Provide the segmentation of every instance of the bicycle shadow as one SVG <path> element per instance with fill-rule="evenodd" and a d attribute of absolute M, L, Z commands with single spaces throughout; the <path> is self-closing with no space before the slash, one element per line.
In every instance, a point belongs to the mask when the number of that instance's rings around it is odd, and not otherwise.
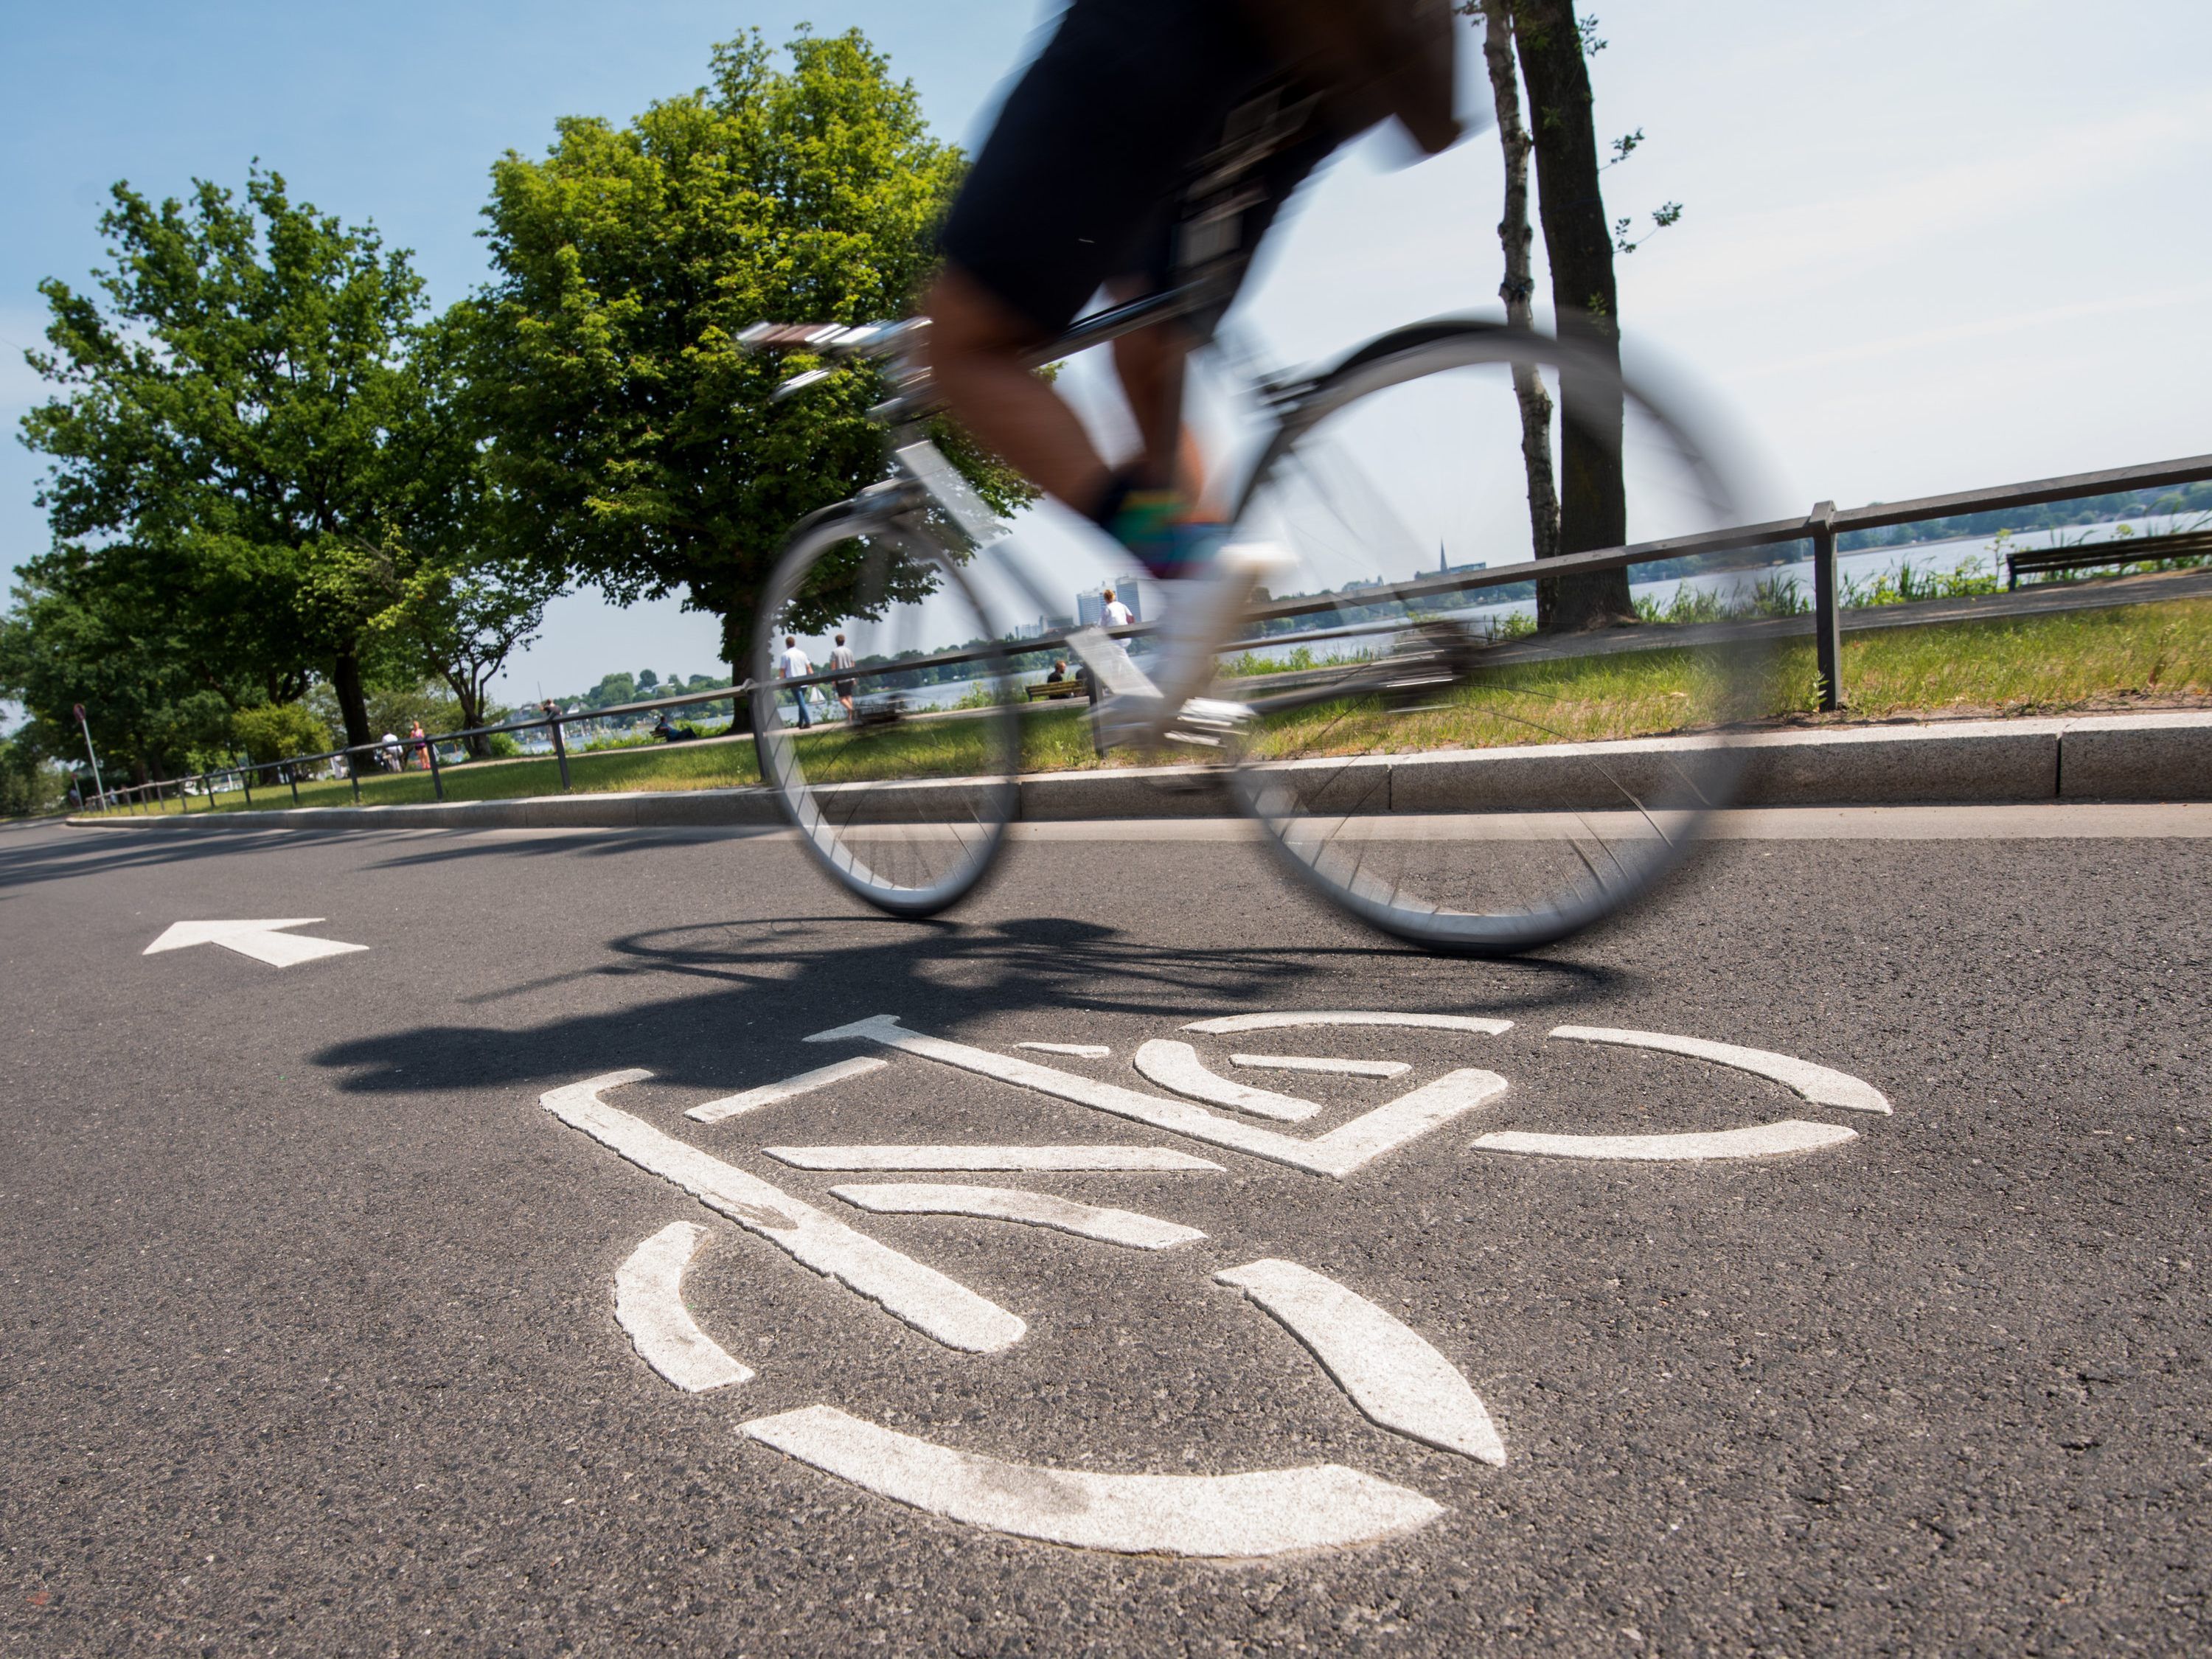
<path fill-rule="evenodd" d="M 353 1093 L 542 1087 L 606 1071 L 644 1066 L 665 1084 L 725 1091 L 821 1064 L 821 1050 L 804 1046 L 808 1035 L 875 1014 L 896 1014 L 915 1029 L 951 1035 L 981 1017 L 1050 1014 L 1054 1024 L 1038 1036 L 1060 1036 L 1071 1018 L 1097 1014 L 1183 1020 L 1266 1008 L 1370 1006 L 1375 992 L 1346 1001 L 1346 978 L 1370 988 L 1409 953 L 1391 945 L 1253 945 L 1202 950 L 1167 948 L 1100 923 L 1033 916 L 981 924 L 951 921 L 893 923 L 867 914 L 717 922 L 640 932 L 609 941 L 615 961 L 480 993 L 462 1000 L 485 1012 L 478 1024 L 433 1024 L 333 1042 L 307 1058 L 342 1075 L 336 1086 Z M 1431 1011 L 1503 1014 L 1579 1002 L 1632 985 L 1637 975 L 1571 961 L 1528 958 L 1464 966 L 1444 996 L 1431 988 L 1417 1005 Z M 498 1005 L 519 996 L 608 977 L 637 977 L 665 989 L 626 1006 L 515 1026 L 499 1023 Z M 1412 1005 L 1396 990 L 1389 1002 Z"/>

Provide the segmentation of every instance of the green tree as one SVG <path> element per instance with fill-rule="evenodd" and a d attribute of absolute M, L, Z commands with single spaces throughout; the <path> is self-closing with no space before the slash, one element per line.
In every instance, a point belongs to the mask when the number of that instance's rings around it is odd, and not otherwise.
<path fill-rule="evenodd" d="M 210 687 L 190 662 L 185 642 L 163 628 L 161 617 L 110 589 L 92 585 L 82 599 L 49 585 L 36 573 L 40 560 L 15 590 L 11 610 L 0 619 L 0 693 L 21 702 L 33 717 L 17 738 L 52 758 L 73 764 L 82 743 L 71 711 L 82 702 L 111 782 L 127 771 L 138 782 L 164 780 L 182 769 L 191 751 L 222 741 L 233 708 L 254 695 L 252 685 L 235 681 Z"/>
<path fill-rule="evenodd" d="M 47 586 L 83 601 L 94 586 L 163 618 L 184 667 L 218 696 L 234 701 L 241 682 L 268 702 L 294 701 L 318 672 L 334 686 L 350 741 L 368 739 L 364 690 L 379 642 L 368 623 L 388 603 L 358 552 L 389 526 L 393 473 L 385 447 L 405 395 L 404 359 L 421 304 L 421 285 L 403 251 L 386 251 L 373 228 L 351 228 L 289 198 L 281 175 L 252 172 L 241 202 L 222 187 L 197 180 L 190 203 L 152 202 L 120 183 L 100 223 L 114 263 L 94 278 L 107 303 L 49 279 L 49 351 L 27 356 L 63 393 L 23 418 L 24 442 L 54 462 L 40 495 L 58 545 L 33 571 Z"/>
<path fill-rule="evenodd" d="M 758 598 L 777 547 L 796 519 L 879 477 L 882 441 L 866 415 L 883 390 L 872 369 L 844 369 L 798 398 L 772 402 L 774 386 L 803 361 L 744 353 L 735 337 L 755 320 L 859 322 L 905 313 L 930 270 L 933 229 L 961 175 L 959 152 L 930 137 L 914 92 L 857 31 L 826 39 L 801 32 L 781 69 L 756 33 L 716 49 L 710 86 L 653 105 L 626 126 L 571 117 L 542 161 L 510 154 L 494 167 L 489 237 L 498 276 L 486 300 L 491 362 L 477 377 L 494 392 L 495 466 L 523 515 L 538 555 L 624 602 L 684 592 L 687 605 L 721 617 L 724 657 L 742 672 Z M 1011 476 L 981 468 L 985 492 L 1002 506 L 1020 497 Z"/>

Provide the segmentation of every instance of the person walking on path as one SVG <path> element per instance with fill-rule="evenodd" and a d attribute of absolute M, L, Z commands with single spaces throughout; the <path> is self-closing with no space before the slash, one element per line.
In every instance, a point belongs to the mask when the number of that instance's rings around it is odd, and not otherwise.
<path fill-rule="evenodd" d="M 855 665 L 854 654 L 848 645 L 845 635 L 841 632 L 836 635 L 828 665 L 832 672 L 854 669 Z M 848 721 L 853 716 L 856 680 L 848 677 L 833 681 L 833 688 Z"/>
<path fill-rule="evenodd" d="M 1129 607 L 1116 599 L 1115 590 L 1109 587 L 1102 591 L 1102 623 L 1106 628 L 1118 628 L 1130 625 L 1133 620 L 1133 615 Z"/>
<path fill-rule="evenodd" d="M 795 636 L 786 635 L 785 648 L 778 665 L 778 678 L 790 680 L 802 679 L 812 673 L 812 665 L 805 651 L 798 646 Z M 810 727 L 811 723 L 807 704 L 805 685 L 793 685 L 792 690 L 798 717 L 796 724 L 802 728 Z"/>

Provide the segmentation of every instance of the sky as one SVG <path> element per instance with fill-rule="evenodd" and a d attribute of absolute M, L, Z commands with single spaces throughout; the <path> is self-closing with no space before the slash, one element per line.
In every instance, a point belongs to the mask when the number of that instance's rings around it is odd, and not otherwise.
<path fill-rule="evenodd" d="M 1593 7 L 1607 47 L 1590 60 L 1601 139 L 1641 129 L 1644 143 L 1604 181 L 1609 212 L 1638 217 L 1673 199 L 1683 218 L 1620 264 L 1622 326 L 1633 344 L 1692 374 L 1760 453 L 1776 515 L 1826 499 L 1848 506 L 2212 451 L 2204 381 L 2212 332 L 2212 216 L 2202 212 L 2203 161 L 2212 154 L 2212 7 L 2176 0 L 2091 9 L 2051 0 L 1758 3 L 1753 0 L 1621 0 Z M 182 194 L 196 177 L 240 185 L 253 160 L 283 173 L 295 194 L 411 250 L 436 304 L 459 299 L 487 275 L 478 219 L 491 162 L 507 149 L 541 154 L 564 113 L 624 118 L 703 81 L 712 45 L 750 27 L 778 42 L 805 21 L 824 33 L 858 26 L 915 84 L 937 133 L 975 147 L 1005 86 L 1050 28 L 1055 0 L 625 1 L 392 0 L 373 9 L 307 0 L 73 0 L 66 6 L 6 0 L 0 104 L 0 417 L 10 429 L 42 392 L 20 355 L 43 333 L 42 277 L 82 285 L 102 258 L 96 222 L 108 184 L 123 178 L 149 195 Z M 1282 363 L 1322 356 L 1396 324 L 1444 313 L 1496 312 L 1499 157 L 1488 133 L 1421 165 L 1395 168 L 1370 142 L 1320 179 L 1270 249 L 1242 307 L 1253 337 Z M 718 672 L 718 625 L 669 601 L 617 610 L 588 592 L 561 600 L 499 689 L 510 698 L 579 691 L 612 670 Z M 13 441 L 0 448 L 0 556 L 11 568 L 45 548 L 37 459 Z M 1069 386 L 1106 430 L 1115 419 L 1097 376 L 1079 367 Z M 1041 557 L 1073 544 L 1048 520 L 1032 527 Z"/>

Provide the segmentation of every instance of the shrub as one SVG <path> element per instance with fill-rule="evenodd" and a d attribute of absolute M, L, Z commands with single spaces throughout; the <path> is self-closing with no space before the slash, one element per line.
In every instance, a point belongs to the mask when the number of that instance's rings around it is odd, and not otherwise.
<path fill-rule="evenodd" d="M 256 706 L 234 711 L 230 722 L 232 739 L 254 763 L 266 764 L 293 756 L 323 752 L 333 747 L 330 730 L 318 715 L 302 702 Z"/>

